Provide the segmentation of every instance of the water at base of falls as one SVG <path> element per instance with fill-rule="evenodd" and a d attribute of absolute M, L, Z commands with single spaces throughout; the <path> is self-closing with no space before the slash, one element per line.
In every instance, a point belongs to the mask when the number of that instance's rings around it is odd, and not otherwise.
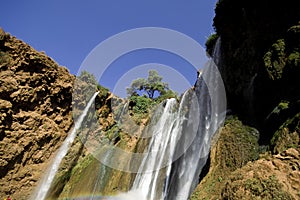
<path fill-rule="evenodd" d="M 53 161 L 51 165 L 41 182 L 40 182 L 38 187 L 35 193 L 31 198 L 33 200 L 44 200 L 45 198 L 57 171 L 62 160 L 68 151 L 75 138 L 77 130 L 81 127 L 81 124 L 87 114 L 89 109 L 94 101 L 99 92 L 96 92 L 91 98 L 86 107 L 81 114 L 75 124 L 74 128 L 64 141 L 60 148 L 59 148 Z"/>

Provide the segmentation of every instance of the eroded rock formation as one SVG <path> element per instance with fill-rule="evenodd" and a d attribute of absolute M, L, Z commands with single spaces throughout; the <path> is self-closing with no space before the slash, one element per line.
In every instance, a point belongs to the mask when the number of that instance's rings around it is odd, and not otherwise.
<path fill-rule="evenodd" d="M 15 199 L 28 199 L 32 190 L 43 173 L 50 159 L 63 140 L 65 138 L 73 123 L 71 112 L 72 92 L 72 87 L 74 76 L 70 75 L 67 69 L 60 66 L 42 52 L 38 52 L 28 45 L 5 32 L 1 28 L 0 35 L 0 131 L 0 198 L 10 195 Z"/>

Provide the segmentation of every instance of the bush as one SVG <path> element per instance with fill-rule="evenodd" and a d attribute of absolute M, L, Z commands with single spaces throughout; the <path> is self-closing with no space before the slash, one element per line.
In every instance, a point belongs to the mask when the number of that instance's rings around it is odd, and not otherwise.
<path fill-rule="evenodd" d="M 131 83 L 131 86 L 127 88 L 127 92 L 129 96 L 129 110 L 131 110 L 131 114 L 136 122 L 140 123 L 142 119 L 148 118 L 151 108 L 156 105 L 169 98 L 177 98 L 177 94 L 168 88 L 168 84 L 163 82 L 162 81 L 163 77 L 159 76 L 156 70 L 149 70 L 149 74 L 147 79 L 140 78 L 135 80 Z"/>
<path fill-rule="evenodd" d="M 213 34 L 211 34 L 208 38 L 205 44 L 206 48 L 206 50 L 209 56 L 212 56 L 214 47 L 217 40 L 219 36 L 215 33 Z"/>

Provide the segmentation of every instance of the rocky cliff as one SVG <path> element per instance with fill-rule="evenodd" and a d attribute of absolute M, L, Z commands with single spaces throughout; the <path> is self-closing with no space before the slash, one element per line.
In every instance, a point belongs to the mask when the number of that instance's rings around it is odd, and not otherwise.
<path fill-rule="evenodd" d="M 206 44 L 208 53 L 211 54 L 217 37 L 221 37 L 221 51 L 219 68 L 226 88 L 228 106 L 232 114 L 236 116 L 234 120 L 228 115 L 225 127 L 222 128 L 218 142 L 211 150 L 210 161 L 207 165 L 207 172 L 193 195 L 191 199 L 300 199 L 300 163 L 299 159 L 300 151 L 300 117 L 300 86 L 299 82 L 300 72 L 300 8 L 295 1 L 290 0 L 283 2 L 279 2 L 263 0 L 246 1 L 232 0 L 219 0 L 215 9 L 216 15 L 214 19 L 216 34 L 212 36 Z"/>
<path fill-rule="evenodd" d="M 299 52 L 300 44 L 300 10 L 295 1 L 289 0 L 284 2 L 257 1 L 220 0 L 215 9 L 216 15 L 214 19 L 214 25 L 217 33 L 221 38 L 221 59 L 222 64 L 220 68 L 225 85 L 230 109 L 236 113 L 246 122 L 264 131 L 260 141 L 262 143 L 268 143 L 274 132 L 287 118 L 287 116 L 295 115 L 299 111 L 300 85 L 298 81 L 300 72 L 300 56 Z"/>
<path fill-rule="evenodd" d="M 300 11 L 296 1 L 274 2 L 266 0 L 220 0 L 216 6 L 214 24 L 216 33 L 207 44 L 209 54 L 211 53 L 216 38 L 221 37 L 220 71 L 226 87 L 228 106 L 234 116 L 228 116 L 225 125 L 220 131 L 218 143 L 211 148 L 210 159 L 201 175 L 201 181 L 190 199 L 299 199 L 300 195 L 300 89 L 299 79 L 300 73 Z M 15 199 L 28 199 L 55 152 L 72 127 L 72 100 L 83 108 L 87 99 L 72 99 L 73 86 L 75 77 L 69 74 L 67 70 L 57 64 L 42 52 L 37 52 L 28 45 L 0 29 L 0 191 L 0 198 L 10 195 Z M 119 171 L 114 171 L 100 164 L 84 147 L 78 137 L 61 165 L 48 195 L 49 199 L 66 198 L 84 193 L 101 192 L 107 194 L 128 190 L 133 176 Z M 100 141 L 110 143 L 131 151 L 139 151 L 136 137 L 130 136 L 117 125 L 112 116 L 111 104 L 112 96 L 108 91 L 102 88 L 96 102 L 99 123 L 105 135 L 95 136 L 96 132 L 91 132 L 90 136 L 98 137 Z M 93 190 L 92 186 L 102 182 L 105 187 Z M 141 142 L 141 150 L 147 142 Z M 106 178 L 100 179 L 105 172 Z M 79 87 L 79 92 L 86 91 Z M 81 87 L 89 87 L 83 83 Z"/>
<path fill-rule="evenodd" d="M 55 151 L 58 148 L 70 129 L 73 123 L 71 112 L 72 92 L 72 87 L 74 76 L 70 75 L 67 69 L 60 66 L 42 52 L 38 52 L 26 44 L 0 29 L 0 136 L 0 198 L 2 199 L 8 195 L 11 195 L 13 199 L 28 199 L 31 192 L 39 180 Z"/>
<path fill-rule="evenodd" d="M 88 101 L 95 91 L 99 92 L 95 100 L 96 115 L 87 115 L 88 120 L 83 123 L 78 136 L 62 162 L 47 195 L 47 199 L 69 198 L 86 193 L 92 194 L 96 193 L 109 194 L 128 190 L 135 175 L 112 169 L 100 163 L 86 146 L 93 145 L 92 143 L 101 144 L 99 148 L 108 144 L 117 146 L 127 151 L 138 152 L 145 148 L 147 141 L 143 141 L 137 146 L 137 136 L 128 134 L 128 130 L 139 133 L 136 129 L 141 128 L 141 131 L 147 122 L 147 117 L 141 118 L 138 126 L 129 126 L 136 121 L 122 117 L 127 127 L 119 127 L 114 117 L 120 114 L 124 105 L 123 100 L 111 94 L 107 89 L 100 86 L 92 75 L 85 71 L 77 78 L 69 73 L 67 69 L 58 65 L 43 52 L 38 52 L 28 45 L 0 29 L 0 119 L 0 199 L 10 196 L 14 199 L 24 200 L 29 198 L 37 187 L 39 182 L 50 165 L 56 151 L 60 146 L 73 126 L 74 122 L 85 107 Z M 98 125 L 92 127 L 89 120 L 94 122 L 98 121 Z M 120 158 L 120 155 L 111 155 L 122 160 L 128 158 Z M 106 176 L 105 180 L 100 179 L 101 176 Z M 100 186 L 95 190 L 96 185 Z"/>

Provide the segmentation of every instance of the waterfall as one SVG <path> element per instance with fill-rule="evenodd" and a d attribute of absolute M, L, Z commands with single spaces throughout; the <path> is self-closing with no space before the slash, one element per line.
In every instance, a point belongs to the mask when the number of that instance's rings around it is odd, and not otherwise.
<path fill-rule="evenodd" d="M 220 53 L 221 41 L 219 37 L 216 43 L 214 51 L 213 58 L 208 61 L 195 85 L 195 91 L 189 103 L 189 112 L 187 125 L 183 128 L 184 132 L 181 136 L 176 150 L 189 140 L 191 132 L 196 130 L 189 128 L 192 124 L 197 127 L 194 139 L 188 148 L 182 156 L 172 164 L 172 170 L 166 196 L 167 200 L 171 200 L 175 199 L 182 200 L 188 199 L 189 196 L 198 184 L 201 171 L 205 164 L 209 155 L 211 144 L 212 146 L 212 138 L 215 142 L 217 138 L 216 133 L 218 129 L 224 122 L 226 111 L 226 97 L 225 90 L 222 79 L 216 64 L 220 64 Z M 198 120 L 194 121 L 196 117 Z"/>
<path fill-rule="evenodd" d="M 178 106 L 175 99 L 168 99 L 165 103 L 164 108 L 159 107 L 152 117 L 156 119 L 160 115 L 159 120 L 153 125 L 150 123 L 148 130 L 153 134 L 148 147 L 148 154 L 143 160 L 135 179 L 132 187 L 132 191 L 136 191 L 143 195 L 147 200 L 184 200 L 188 199 L 191 193 L 195 188 L 199 181 L 200 173 L 206 162 L 208 157 L 211 145 L 212 139 L 220 126 L 224 121 L 226 110 L 226 99 L 224 86 L 215 61 L 219 63 L 220 43 L 218 39 L 215 49 L 216 56 L 215 57 L 216 61 L 212 59 L 207 63 L 201 74 L 198 78 L 194 90 L 191 89 L 184 93 Z"/>
<path fill-rule="evenodd" d="M 171 157 L 164 157 L 165 154 L 172 152 L 175 140 L 176 139 L 171 137 L 172 133 L 172 128 L 175 122 L 175 114 L 173 110 L 176 105 L 176 99 L 170 99 L 166 101 L 166 105 L 160 118 L 151 131 L 153 132 L 153 136 L 148 148 L 148 153 L 147 157 L 143 161 L 140 167 L 139 172 L 134 181 L 132 189 L 137 190 L 146 197 L 148 194 L 148 199 L 156 199 L 155 193 L 156 193 L 158 185 L 157 183 L 159 176 L 159 171 L 156 169 L 160 169 L 163 165 L 164 162 L 169 162 L 169 160 L 163 160 Z M 164 175 L 166 176 L 169 174 L 167 173 Z M 152 171 L 154 173 L 148 173 Z"/>
<path fill-rule="evenodd" d="M 66 138 L 61 146 L 58 150 L 56 155 L 52 163 L 48 169 L 46 174 L 45 174 L 44 178 L 40 183 L 37 189 L 37 191 L 32 198 L 34 200 L 38 199 L 39 200 L 44 200 L 45 198 L 57 171 L 62 160 L 67 153 L 76 136 L 76 131 L 80 128 L 81 124 L 88 112 L 88 111 L 99 92 L 96 92 L 91 98 L 82 113 L 79 117 L 75 123 L 75 125 L 72 131 Z"/>
<path fill-rule="evenodd" d="M 122 130 L 131 133 L 141 136 L 142 139 L 149 138 L 146 142 L 149 142 L 141 160 L 128 157 L 128 163 L 132 165 L 139 165 L 134 172 L 137 172 L 130 191 L 127 193 L 104 198 L 118 200 L 123 199 L 158 200 L 187 200 L 199 182 L 200 173 L 208 158 L 212 143 L 217 137 L 217 131 L 224 121 L 226 110 L 226 99 L 224 85 L 220 74 L 216 65 L 220 63 L 220 39 L 218 39 L 215 46 L 214 59 L 211 59 L 201 71 L 193 88 L 186 91 L 181 97 L 179 102 L 173 98 L 168 99 L 161 103 L 152 113 L 151 118 L 143 130 L 138 126 L 130 125 L 133 123 L 128 116 L 128 102 L 116 109 L 115 119 Z M 95 93 L 89 102 L 82 114 L 76 122 L 73 130 L 66 139 L 57 154 L 46 178 L 41 185 L 38 192 L 33 199 L 45 199 L 52 181 L 62 159 L 66 154 L 70 145 L 76 136 L 76 132 L 95 98 L 98 93 Z M 92 194 L 88 199 L 98 199 L 97 192 L 107 183 L 103 181 L 109 173 L 102 164 L 98 169 L 99 173 L 97 177 L 91 177 L 91 179 L 95 178 L 95 185 L 91 188 Z M 101 155 L 101 160 L 105 163 L 115 157 L 119 159 L 121 154 L 116 156 L 114 152 L 107 152 Z M 141 135 L 137 134 L 137 131 L 141 131 Z"/>

